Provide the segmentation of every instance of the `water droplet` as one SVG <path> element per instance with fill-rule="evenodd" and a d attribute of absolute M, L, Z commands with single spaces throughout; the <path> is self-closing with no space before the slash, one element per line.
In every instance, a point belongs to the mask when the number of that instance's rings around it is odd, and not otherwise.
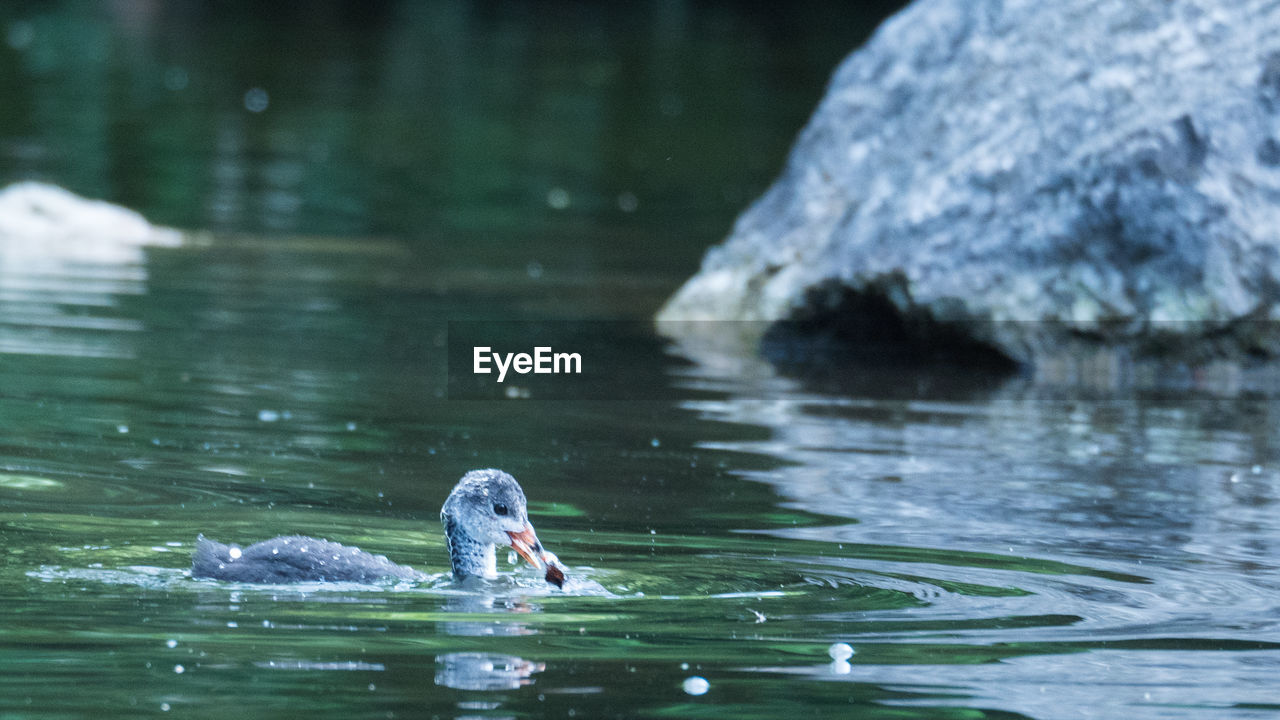
<path fill-rule="evenodd" d="M 233 560 L 238 559 L 242 556 L 242 552 L 240 548 L 232 547 L 229 551 L 229 557 Z"/>
<path fill-rule="evenodd" d="M 249 112 L 258 113 L 265 111 L 269 105 L 269 95 L 265 89 L 255 87 L 249 89 L 244 96 L 244 106 Z"/>
<path fill-rule="evenodd" d="M 179 642 L 174 639 L 170 639 L 166 641 L 166 646 L 171 649 L 176 647 Z"/>
<path fill-rule="evenodd" d="M 121 424 L 116 427 L 118 433 L 122 434 L 126 434 L 129 432 L 129 428 L 126 424 Z"/>
<path fill-rule="evenodd" d="M 161 703 L 160 705 L 160 709 L 165 712 L 168 712 L 170 709 L 170 705 L 167 703 Z"/>
<path fill-rule="evenodd" d="M 178 664 L 174 666 L 173 670 L 175 674 L 181 674 L 185 672 L 185 668 L 182 664 Z"/>
<path fill-rule="evenodd" d="M 849 644 L 841 642 L 832 644 L 828 649 L 828 654 L 834 661 L 846 661 L 855 654 L 854 650 Z"/>
<path fill-rule="evenodd" d="M 532 279 L 537 279 L 542 277 L 544 269 L 541 263 L 536 260 L 530 260 L 526 266 L 526 274 Z"/>
<path fill-rule="evenodd" d="M 634 212 L 638 209 L 639 203 L 638 197 L 633 192 L 623 192 L 618 195 L 617 200 L 617 206 L 623 212 L 629 213 Z"/>
<path fill-rule="evenodd" d="M 682 687 L 685 693 L 692 696 L 699 696 L 708 692 L 710 685 L 708 681 L 704 678 L 699 676 L 692 676 L 684 680 Z"/>
<path fill-rule="evenodd" d="M 549 207 L 556 210 L 562 210 L 566 209 L 570 206 L 571 200 L 570 194 L 564 188 L 555 187 L 548 191 L 546 197 L 546 202 Z"/>
<path fill-rule="evenodd" d="M 651 446 L 655 448 L 660 447 L 661 444 L 659 439 L 655 437 L 656 438 L 652 438 L 650 442 Z"/>
<path fill-rule="evenodd" d="M 280 414 L 276 411 L 267 409 L 263 409 L 258 412 L 258 420 L 262 422 L 277 422 L 280 418 Z"/>
<path fill-rule="evenodd" d="M 357 428 L 357 424 L 354 422 L 347 422 L 346 427 L 347 431 L 355 431 Z"/>

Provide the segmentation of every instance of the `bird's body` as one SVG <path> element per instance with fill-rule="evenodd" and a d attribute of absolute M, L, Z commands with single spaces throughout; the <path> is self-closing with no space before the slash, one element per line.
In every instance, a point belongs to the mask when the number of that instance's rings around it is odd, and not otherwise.
<path fill-rule="evenodd" d="M 471 577 L 496 578 L 496 546 L 510 545 L 533 566 L 546 569 L 546 581 L 562 587 L 565 578 L 554 555 L 542 548 L 527 517 L 527 504 L 522 490 L 514 478 L 501 470 L 472 470 L 459 481 L 445 502 L 441 512 L 454 578 L 460 581 Z M 193 558 L 192 576 L 249 583 L 278 583 L 323 581 L 368 583 L 383 580 L 421 580 L 428 576 L 412 568 L 349 546 L 305 536 L 282 536 L 243 547 L 218 543 L 200 535 Z"/>
<path fill-rule="evenodd" d="M 240 582 L 279 583 L 324 581 L 369 583 L 386 579 L 419 580 L 427 577 L 410 566 L 394 563 L 382 555 L 374 555 L 354 547 L 306 536 L 283 536 L 259 542 L 243 548 L 237 545 L 226 545 L 201 536 L 197 538 L 192 571 L 193 576 Z"/>

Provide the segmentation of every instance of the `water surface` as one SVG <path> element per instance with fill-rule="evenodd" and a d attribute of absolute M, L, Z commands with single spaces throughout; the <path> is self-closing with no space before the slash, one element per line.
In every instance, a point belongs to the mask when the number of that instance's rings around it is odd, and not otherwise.
<path fill-rule="evenodd" d="M 871 716 L 1070 716 L 1117 707 L 1136 717 L 1256 717 L 1275 710 L 1274 673 L 1280 662 L 1276 418 L 1269 399 L 1060 392 L 1016 378 L 981 385 L 881 383 L 858 393 L 830 393 L 778 375 L 762 362 L 720 367 L 689 362 L 655 336 L 634 345 L 634 373 L 667 383 L 663 400 L 450 400 L 423 368 L 444 353 L 419 319 L 457 315 L 543 285 L 531 279 L 460 300 L 396 280 L 403 258 L 366 247 L 214 238 L 210 244 L 147 250 L 143 284 L 101 293 L 97 304 L 73 305 L 33 288 L 6 302 L 76 321 L 4 325 L 11 349 L 0 368 L 6 438 L 0 446 L 0 527 L 7 553 L 1 573 L 7 632 L 0 658 L 4 712 L 35 715 L 174 710 L 213 716 L 227 691 L 266 714 L 308 712 L 347 717 L 507 714 L 769 717 L 797 709 L 843 716 L 851 707 Z M 238 543 L 296 531 L 354 544 L 435 573 L 446 570 L 438 507 L 458 475 L 480 466 L 502 466 L 524 481 L 540 536 L 582 578 L 603 585 L 608 595 L 551 592 L 529 571 L 484 593 L 459 593 L 440 580 L 413 586 L 254 587 L 193 580 L 185 574 L 197 532 Z M 827 650 L 842 641 L 856 654 L 834 663 Z M 710 682 L 702 696 L 683 689 L 695 675 Z M 281 291 L 286 275 L 308 279 Z"/>
<path fill-rule="evenodd" d="M 707 357 L 644 331 L 622 333 L 613 351 L 653 397 L 460 400 L 443 383 L 449 320 L 607 321 L 648 317 L 771 174 L 847 41 L 819 8 L 790 21 L 714 3 L 660 4 L 622 16 L 556 3 L 556 24 L 503 3 L 387 4 L 375 13 L 280 36 L 291 52 L 265 51 L 281 24 L 186 10 L 101 18 L 102 6 L 15 4 L 3 9 L 8 55 L 0 67 L 5 178 L 44 177 L 194 230 L 180 247 L 110 248 L 92 258 L 43 251 L 0 267 L 0 577 L 0 715 L 12 717 L 226 716 L 231 702 L 259 717 L 825 717 L 1246 718 L 1275 716 L 1280 649 L 1279 422 L 1271 399 L 1051 387 L 1026 381 L 836 366 L 837 384 L 786 378 L 762 362 Z M 260 587 L 193 580 L 186 573 L 197 533 L 239 543 L 299 532 L 353 544 L 436 574 L 446 570 L 438 507 L 463 471 L 488 465 L 521 478 L 540 537 L 581 578 L 608 592 L 556 592 L 499 556 L 508 577 L 484 592 L 462 592 L 438 578 L 417 585 Z M 411 73 L 430 57 L 458 60 L 457 73 Z M 268 90 L 266 110 L 245 109 L 251 87 Z"/>

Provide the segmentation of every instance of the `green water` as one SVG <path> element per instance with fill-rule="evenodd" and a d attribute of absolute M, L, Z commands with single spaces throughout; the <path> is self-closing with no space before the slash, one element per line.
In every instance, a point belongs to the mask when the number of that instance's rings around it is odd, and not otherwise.
<path fill-rule="evenodd" d="M 238 4 L 12 3 L 0 10 L 0 177 L 47 179 L 195 231 L 180 248 L 117 249 L 99 256 L 0 255 L 0 717 L 488 717 L 1251 718 L 1277 715 L 1280 660 L 1280 418 L 1268 398 L 1136 394 L 836 366 L 822 383 L 781 377 L 764 362 L 709 360 L 629 324 L 612 345 L 620 398 L 451 400 L 443 377 L 449 321 L 647 318 L 774 173 L 834 63 L 878 17 L 871 9 L 663 2 L 610 10 L 590 4 L 406 3 L 289 6 L 254 16 Z M 237 587 L 186 575 L 197 533 L 240 544 L 282 533 L 306 533 L 356 545 L 436 574 L 447 568 L 438 507 L 463 471 L 494 465 L 522 479 L 538 534 L 588 590 L 557 592 L 499 556 L 504 578 L 485 591 L 462 591 L 439 579 L 411 586 Z M 269 92 L 264 112 L 244 109 L 250 87 Z M 847 661 L 828 655 L 837 642 L 853 649 Z"/>

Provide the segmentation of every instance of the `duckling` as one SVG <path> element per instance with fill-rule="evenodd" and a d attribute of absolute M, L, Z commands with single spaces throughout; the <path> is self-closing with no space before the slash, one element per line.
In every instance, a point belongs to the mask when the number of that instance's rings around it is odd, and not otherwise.
<path fill-rule="evenodd" d="M 545 571 L 546 581 L 562 588 L 566 578 L 557 557 L 542 546 L 529 520 L 525 495 L 514 476 L 494 468 L 468 471 L 448 495 L 441 512 L 453 575 L 458 582 L 471 577 L 496 578 L 496 546 L 509 546 L 534 567 Z M 243 547 L 220 543 L 199 535 L 192 565 L 192 577 L 252 583 L 280 583 L 326 581 L 366 583 L 385 579 L 422 580 L 427 576 L 413 568 L 355 548 L 306 536 L 282 536 Z"/>

